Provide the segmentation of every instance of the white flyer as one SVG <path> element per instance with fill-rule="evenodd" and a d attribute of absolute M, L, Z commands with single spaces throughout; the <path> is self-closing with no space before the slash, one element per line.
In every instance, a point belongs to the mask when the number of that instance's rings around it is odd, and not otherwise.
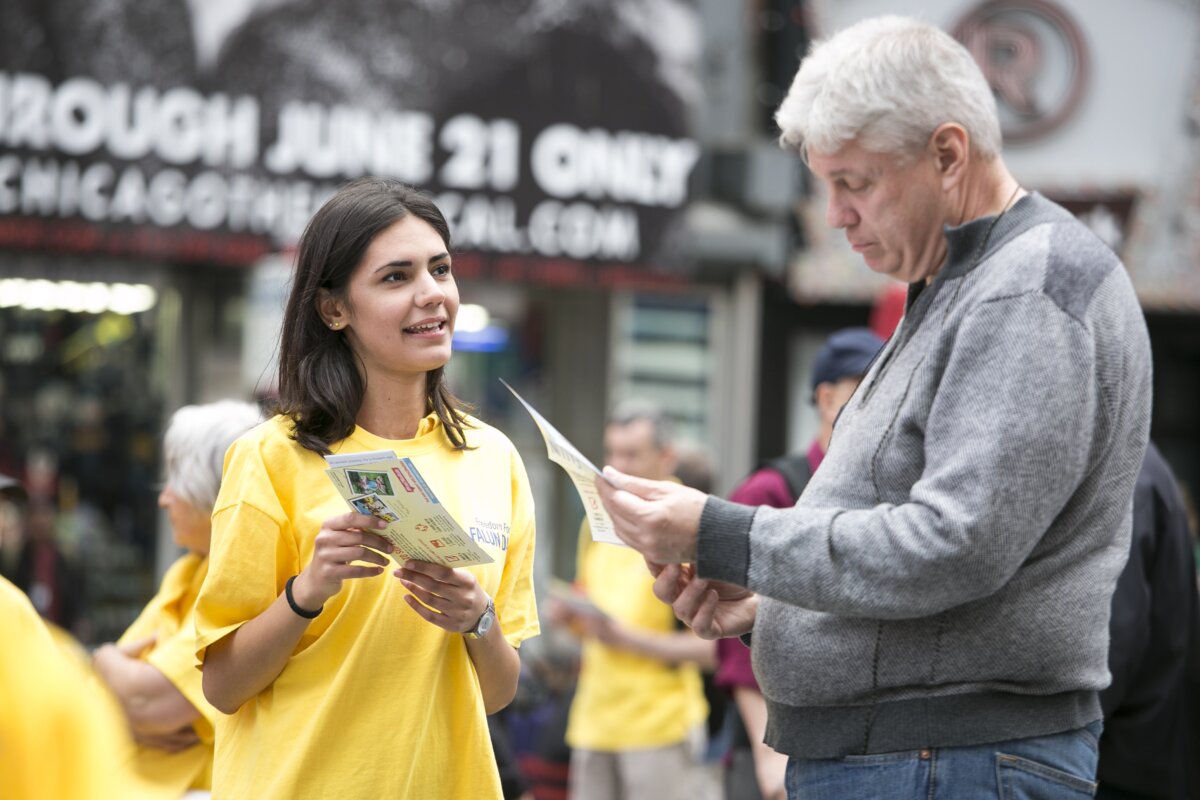
<path fill-rule="evenodd" d="M 376 531 L 395 546 L 392 557 L 400 566 L 409 559 L 440 564 L 454 568 L 490 563 L 494 560 L 467 534 L 438 500 L 411 459 L 397 457 L 393 451 L 373 452 L 324 456 L 330 466 L 326 473 L 352 510 L 374 516 L 388 523 L 387 527 Z"/>
<path fill-rule="evenodd" d="M 511 392 L 530 414 L 542 435 L 546 445 L 549 459 L 563 468 L 571 479 L 581 499 L 590 526 L 592 540 L 626 546 L 617 536 L 610 516 L 604 508 L 594 482 L 595 475 L 609 481 L 598 468 L 589 460 L 547 420 L 527 402 L 506 382 L 501 379 L 501 383 Z"/>

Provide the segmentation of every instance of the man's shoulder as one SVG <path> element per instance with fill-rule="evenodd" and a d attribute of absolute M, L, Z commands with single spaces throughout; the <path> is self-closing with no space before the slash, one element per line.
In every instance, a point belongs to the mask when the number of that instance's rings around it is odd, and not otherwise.
<path fill-rule="evenodd" d="M 1086 318 L 1101 287 L 1110 279 L 1129 284 L 1117 254 L 1085 225 L 1064 208 L 1036 193 L 1032 197 L 1023 223 L 993 255 L 1000 269 L 990 271 L 984 281 L 985 294 L 1000 297 L 1024 293 L 1042 294 L 1063 312 L 1078 320 Z M 1129 287 L 1121 286 L 1117 292 L 1129 295 L 1128 300 L 1136 302 Z"/>

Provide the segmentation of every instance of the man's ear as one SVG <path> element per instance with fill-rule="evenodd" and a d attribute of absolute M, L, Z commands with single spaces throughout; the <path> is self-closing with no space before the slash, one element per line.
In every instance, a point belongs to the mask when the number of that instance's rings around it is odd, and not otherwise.
<path fill-rule="evenodd" d="M 326 325 L 334 329 L 339 329 L 346 324 L 346 317 L 342 303 L 327 288 L 319 288 L 316 303 L 318 313 Z"/>
<path fill-rule="evenodd" d="M 938 126 L 930 137 L 929 147 L 940 175 L 944 189 L 951 189 L 960 182 L 970 161 L 970 135 L 959 123 L 947 122 Z"/>

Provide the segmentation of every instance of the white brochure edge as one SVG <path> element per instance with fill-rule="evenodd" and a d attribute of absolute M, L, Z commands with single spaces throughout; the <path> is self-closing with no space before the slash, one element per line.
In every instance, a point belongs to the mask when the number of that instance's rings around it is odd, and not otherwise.
<path fill-rule="evenodd" d="M 594 482 L 594 476 L 598 476 L 612 484 L 610 480 L 547 420 L 505 381 L 500 379 L 501 383 L 514 395 L 531 416 L 542 435 L 546 445 L 549 460 L 561 466 L 573 483 L 582 502 L 591 530 L 592 540 L 626 546 L 616 535 L 612 520 L 602 504 Z"/>

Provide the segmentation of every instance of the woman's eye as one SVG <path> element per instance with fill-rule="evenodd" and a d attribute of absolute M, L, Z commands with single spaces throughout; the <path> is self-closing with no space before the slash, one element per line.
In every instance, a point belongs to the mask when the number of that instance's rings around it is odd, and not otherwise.
<path fill-rule="evenodd" d="M 442 277 L 450 275 L 451 271 L 451 266 L 447 263 L 441 264 L 433 268 L 432 273 L 436 276 Z"/>
<path fill-rule="evenodd" d="M 407 274 L 403 271 L 398 270 L 386 274 L 383 279 L 384 282 L 401 282 L 407 280 Z"/>

